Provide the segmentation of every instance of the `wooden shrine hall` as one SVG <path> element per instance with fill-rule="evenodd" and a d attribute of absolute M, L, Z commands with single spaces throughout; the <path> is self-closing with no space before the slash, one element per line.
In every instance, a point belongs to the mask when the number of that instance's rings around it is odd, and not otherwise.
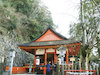
<path fill-rule="evenodd" d="M 53 30 L 53 29 L 50 25 L 42 34 L 41 36 L 37 38 L 33 41 L 30 43 L 19 44 L 18 47 L 21 49 L 26 51 L 27 52 L 31 53 L 35 55 L 34 62 L 34 66 L 39 65 L 45 65 L 47 64 L 47 60 L 50 60 L 48 61 L 52 63 L 50 64 L 54 64 L 57 63 L 57 57 L 59 54 L 58 48 L 61 46 L 63 46 L 67 49 L 66 50 L 64 61 L 66 64 L 70 64 L 70 61 L 68 57 L 71 56 L 77 56 L 78 53 L 81 46 L 81 42 L 80 41 L 76 41 L 70 40 L 60 34 Z M 46 67 L 43 67 L 43 71 L 45 75 L 46 72 Z M 60 64 L 60 61 L 59 62 Z"/>

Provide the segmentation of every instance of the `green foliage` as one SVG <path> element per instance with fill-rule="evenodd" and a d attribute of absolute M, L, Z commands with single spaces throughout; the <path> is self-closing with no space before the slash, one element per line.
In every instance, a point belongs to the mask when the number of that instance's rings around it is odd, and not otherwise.
<path fill-rule="evenodd" d="M 71 37 L 75 37 L 73 38 L 77 40 L 82 40 L 82 31 L 81 24 L 79 23 L 73 23 L 75 24 L 71 24 L 70 27 L 70 33 Z"/>
<path fill-rule="evenodd" d="M 91 60 L 89 61 L 93 61 L 98 62 L 98 60 L 99 62 L 98 57 L 96 57 L 92 52 L 92 54 L 89 59 Z"/>
<path fill-rule="evenodd" d="M 83 23 L 79 22 L 78 23 L 74 23 L 70 25 L 70 31 L 71 37 L 76 38 L 74 39 L 82 40 L 82 46 L 80 50 L 80 55 L 82 55 L 84 59 L 86 57 L 86 53 L 90 54 L 92 50 L 92 48 L 97 46 L 97 43 L 95 42 L 98 42 L 96 39 L 98 35 L 97 33 L 100 32 L 100 16 L 99 18 L 100 11 L 100 7 L 99 9 L 100 4 L 100 0 L 82 0 L 82 5 L 83 3 L 82 8 L 82 17 L 81 15 L 81 11 L 79 15 L 79 19 L 81 22 L 81 19 L 83 19 Z M 100 51 L 98 47 L 98 54 L 100 55 L 100 52 L 99 51 Z M 85 39 L 85 45 L 84 47 L 83 43 Z M 100 33 L 99 34 L 100 36 Z"/>
<path fill-rule="evenodd" d="M 100 0 L 93 0 L 98 4 L 100 4 Z"/>
<path fill-rule="evenodd" d="M 41 4 L 40 0 L 1 0 L 0 3 L 0 27 L 4 28 L 5 30 L 6 28 L 6 34 L 4 29 L 4 31 L 0 31 L 0 33 L 3 33 L 5 35 L 9 33 L 11 34 L 9 36 L 15 35 L 16 39 L 21 42 L 21 40 L 24 41 L 31 41 L 42 33 L 45 28 L 49 25 L 54 25 L 52 20 L 50 12 L 49 12 L 45 6 L 41 5 L 39 4 Z"/>
<path fill-rule="evenodd" d="M 98 52 L 97 50 L 98 54 L 99 59 L 100 57 L 100 36 L 99 38 L 100 34 L 98 34 L 97 40 L 97 44 Z"/>
<path fill-rule="evenodd" d="M 99 4 L 97 7 L 94 2 L 96 0 L 92 1 L 94 0 L 82 0 L 83 2 L 83 10 L 82 8 L 83 13 L 82 11 L 83 15 L 82 14 L 83 18 L 82 16 L 83 20 L 83 24 L 82 22 L 83 26 L 83 28 L 80 22 L 72 24 L 71 23 L 70 29 L 70 33 L 72 37 L 77 38 L 82 40 L 83 36 L 85 36 L 86 40 L 86 44 L 93 44 L 94 43 L 94 39 L 96 35 L 97 31 L 98 33 L 100 21 L 99 20 L 98 13 L 99 15 L 98 6 L 100 5 L 100 1 L 99 0 Z M 83 29 L 85 31 L 86 35 L 83 35 Z M 79 21 L 81 19 L 81 15 L 79 15 Z"/>

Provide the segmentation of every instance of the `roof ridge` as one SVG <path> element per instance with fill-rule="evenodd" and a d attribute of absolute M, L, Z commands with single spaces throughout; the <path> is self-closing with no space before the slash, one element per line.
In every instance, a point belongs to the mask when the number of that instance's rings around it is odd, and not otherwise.
<path fill-rule="evenodd" d="M 68 40 L 66 37 L 55 31 L 53 27 L 50 25 L 49 25 L 41 35 L 32 41 L 34 42 L 38 39 L 44 34 L 46 33 L 49 28 L 51 31 L 52 31 L 61 38 L 65 39 L 63 40 Z"/>

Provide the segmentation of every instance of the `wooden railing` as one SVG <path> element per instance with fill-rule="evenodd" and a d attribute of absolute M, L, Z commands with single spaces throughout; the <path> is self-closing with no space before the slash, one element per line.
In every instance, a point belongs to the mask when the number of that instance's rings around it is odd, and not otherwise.
<path fill-rule="evenodd" d="M 13 67 L 12 69 L 12 73 L 15 74 L 26 73 L 26 68 L 22 67 Z M 7 66 L 6 69 L 6 71 L 9 71 L 9 66 Z"/>
<path fill-rule="evenodd" d="M 70 73 L 68 75 L 71 74 L 69 75 L 74 75 L 72 74 L 76 75 L 80 74 L 78 75 L 96 75 L 96 70 L 63 70 L 65 71 L 65 75 L 67 75 L 67 73 Z"/>

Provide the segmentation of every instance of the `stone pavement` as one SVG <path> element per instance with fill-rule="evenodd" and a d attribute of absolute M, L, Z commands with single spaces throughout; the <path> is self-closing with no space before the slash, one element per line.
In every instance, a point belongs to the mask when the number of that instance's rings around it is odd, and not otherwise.
<path fill-rule="evenodd" d="M 46 75 L 44 74 L 11 74 L 14 75 Z M 8 75 L 8 72 L 5 72 L 1 75 Z"/>
<path fill-rule="evenodd" d="M 11 74 L 14 75 L 46 75 L 44 74 Z M 4 74 L 2 75 L 9 75 L 6 73 Z"/>
<path fill-rule="evenodd" d="M 14 75 L 47 75 L 45 74 L 11 74 Z M 3 73 L 3 75 L 8 75 L 8 73 Z M 53 73 L 52 75 L 54 75 Z"/>
<path fill-rule="evenodd" d="M 43 74 L 11 74 L 14 75 L 45 75 Z"/>
<path fill-rule="evenodd" d="M 11 74 L 14 75 L 47 75 L 45 74 Z M 52 75 L 54 75 L 53 73 Z"/>
<path fill-rule="evenodd" d="M 45 74 L 11 74 L 14 75 L 47 75 Z M 1 75 L 8 75 L 8 72 L 5 72 Z M 52 75 L 54 75 L 53 73 Z"/>

